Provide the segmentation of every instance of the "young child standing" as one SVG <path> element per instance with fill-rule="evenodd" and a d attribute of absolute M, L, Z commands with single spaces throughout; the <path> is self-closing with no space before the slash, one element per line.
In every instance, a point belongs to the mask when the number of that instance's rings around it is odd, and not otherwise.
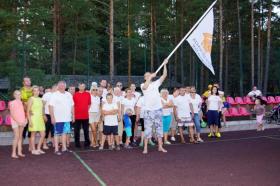
<path fill-rule="evenodd" d="M 114 139 L 111 138 L 115 138 L 115 141 L 117 145 L 116 148 L 116 150 L 120 150 L 119 140 L 118 133 L 118 114 L 119 112 L 117 103 L 114 103 L 113 100 L 113 95 L 110 93 L 109 92 L 106 96 L 106 98 L 107 102 L 103 104 L 102 109 L 102 114 L 104 117 L 104 123 L 103 132 L 104 136 L 102 138 L 101 147 L 100 145 L 99 150 L 103 150 L 105 141 L 106 136 L 107 137 L 109 146 L 109 149 L 112 150 L 114 149 L 113 144 Z M 111 136 L 112 134 L 113 136 L 113 137 Z"/>
<path fill-rule="evenodd" d="M 14 158 L 20 158 L 17 156 L 24 157 L 26 156 L 22 153 L 22 136 L 23 130 L 25 126 L 27 123 L 27 118 L 26 120 L 23 104 L 21 100 L 21 93 L 19 90 L 15 90 L 13 94 L 13 95 L 15 99 L 14 100 L 9 102 L 9 109 L 10 111 L 12 128 L 14 133 L 14 137 L 12 149 L 12 153 L 11 157 Z M 18 153 L 16 153 L 16 151 L 17 149 Z"/>
<path fill-rule="evenodd" d="M 128 110 L 127 108 L 123 117 L 124 124 L 126 135 L 126 139 L 125 146 L 123 146 L 127 149 L 131 149 L 132 147 L 129 145 L 131 141 L 130 142 L 130 138 L 132 135 L 132 125 L 130 117 L 133 113 L 132 109 L 128 108 Z"/>
<path fill-rule="evenodd" d="M 257 131 L 263 131 L 264 129 L 263 119 L 265 112 L 265 107 L 263 102 L 260 98 L 256 98 L 255 103 L 254 110 L 256 113 L 256 121 L 258 126 L 257 127 Z"/>

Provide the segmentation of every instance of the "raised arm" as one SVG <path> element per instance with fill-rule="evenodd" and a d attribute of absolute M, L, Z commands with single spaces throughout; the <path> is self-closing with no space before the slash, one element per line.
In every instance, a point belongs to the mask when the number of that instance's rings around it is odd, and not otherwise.
<path fill-rule="evenodd" d="M 163 63 L 164 63 L 164 70 L 162 76 L 160 78 L 161 83 L 163 83 L 164 79 L 165 80 L 167 76 L 167 68 L 166 64 L 168 63 L 168 59 L 165 59 Z"/>

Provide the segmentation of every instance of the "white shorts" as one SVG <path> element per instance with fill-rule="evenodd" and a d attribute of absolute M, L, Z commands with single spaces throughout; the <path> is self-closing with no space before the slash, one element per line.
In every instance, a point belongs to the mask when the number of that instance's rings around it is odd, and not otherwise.
<path fill-rule="evenodd" d="M 100 120 L 100 113 L 98 112 L 90 112 L 89 115 L 89 122 L 90 124 L 99 122 Z"/>
<path fill-rule="evenodd" d="M 180 127 L 184 126 L 189 127 L 190 126 L 194 126 L 194 125 L 193 121 L 191 117 L 181 117 L 183 118 L 179 118 L 180 122 L 178 122 L 178 126 Z"/>

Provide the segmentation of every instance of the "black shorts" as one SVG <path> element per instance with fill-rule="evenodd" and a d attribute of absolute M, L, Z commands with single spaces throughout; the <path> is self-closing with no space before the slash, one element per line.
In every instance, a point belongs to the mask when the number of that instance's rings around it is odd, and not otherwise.
<path fill-rule="evenodd" d="M 113 134 L 114 135 L 118 135 L 118 126 L 108 126 L 104 125 L 103 128 L 103 134 L 105 135 L 109 135 Z"/>
<path fill-rule="evenodd" d="M 50 115 L 46 114 L 47 120 L 46 124 L 45 122 L 46 128 L 46 132 L 45 139 L 48 139 L 49 135 L 50 132 L 52 139 L 54 136 L 54 126 L 51 122 L 51 119 Z"/>
<path fill-rule="evenodd" d="M 140 123 L 142 132 L 144 132 L 145 128 L 144 130 L 144 119 L 142 118 L 141 117 L 139 121 Z"/>

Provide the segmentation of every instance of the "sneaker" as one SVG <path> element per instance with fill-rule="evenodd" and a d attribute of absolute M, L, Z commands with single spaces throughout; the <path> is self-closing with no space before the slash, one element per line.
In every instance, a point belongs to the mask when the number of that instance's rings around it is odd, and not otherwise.
<path fill-rule="evenodd" d="M 176 141 L 175 137 L 171 137 L 170 140 L 174 142 Z"/>
<path fill-rule="evenodd" d="M 105 147 L 101 146 L 100 145 L 99 150 L 103 150 L 104 148 Z"/>
<path fill-rule="evenodd" d="M 127 149 L 132 149 L 133 147 L 129 145 L 125 145 L 124 148 Z"/>
<path fill-rule="evenodd" d="M 151 139 L 149 142 L 149 145 L 154 146 L 155 146 L 155 144 Z"/>
<path fill-rule="evenodd" d="M 198 138 L 197 141 L 198 142 L 202 143 L 203 142 L 205 141 L 200 138 Z"/>
<path fill-rule="evenodd" d="M 218 132 L 214 135 L 218 138 L 222 137 L 221 136 L 220 132 Z"/>
<path fill-rule="evenodd" d="M 120 151 L 121 150 L 120 145 L 117 145 L 115 149 L 116 151 Z"/>
<path fill-rule="evenodd" d="M 31 153 L 33 155 L 40 155 L 40 152 L 36 150 L 32 150 Z"/>
<path fill-rule="evenodd" d="M 58 151 L 56 151 L 53 153 L 59 156 L 63 154 L 62 153 Z"/>
<path fill-rule="evenodd" d="M 45 152 L 41 150 L 38 150 L 39 154 L 45 154 Z"/>
<path fill-rule="evenodd" d="M 114 150 L 114 146 L 112 144 L 110 147 L 109 145 L 109 150 Z"/>
<path fill-rule="evenodd" d="M 164 144 L 166 145 L 170 145 L 172 144 L 168 141 L 165 141 Z"/>
<path fill-rule="evenodd" d="M 212 133 L 209 133 L 208 136 L 210 138 L 214 136 Z"/>
<path fill-rule="evenodd" d="M 63 150 L 62 153 L 73 152 L 71 150 L 65 149 L 67 150 Z"/>

